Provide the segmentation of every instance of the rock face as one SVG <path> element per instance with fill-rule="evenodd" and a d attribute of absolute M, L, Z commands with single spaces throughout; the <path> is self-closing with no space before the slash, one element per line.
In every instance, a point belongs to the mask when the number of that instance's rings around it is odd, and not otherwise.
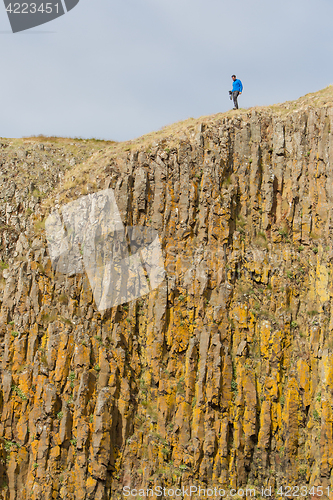
<path fill-rule="evenodd" d="M 60 177 L 52 167 L 31 189 L 24 176 L 25 146 L 3 143 L 0 210 L 2 263 L 0 325 L 1 356 L 0 497 L 7 500 L 52 499 L 101 500 L 123 498 L 123 487 L 148 489 L 157 486 L 262 487 L 303 484 L 333 486 L 333 314 L 332 305 L 333 147 L 333 92 L 331 88 L 293 104 L 237 112 L 187 122 L 171 135 L 170 130 L 125 145 L 103 146 L 98 152 L 59 167 Z M 86 273 L 69 276 L 53 272 L 42 223 L 51 208 L 106 187 L 113 188 L 124 225 L 145 225 L 159 232 L 165 261 L 166 279 L 156 290 L 138 300 L 98 313 Z M 46 161 L 56 162 L 52 144 Z M 19 176 L 10 180 L 5 165 Z M 14 165 L 7 161 L 16 152 Z"/>

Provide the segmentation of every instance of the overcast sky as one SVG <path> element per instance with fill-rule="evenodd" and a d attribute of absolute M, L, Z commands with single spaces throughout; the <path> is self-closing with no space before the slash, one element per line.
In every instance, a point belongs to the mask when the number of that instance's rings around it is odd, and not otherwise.
<path fill-rule="evenodd" d="M 25 32 L 12 34 L 5 9 L 0 0 L 1 83 L 2 97 L 0 124 L 0 137 L 19 137 L 38 134 L 119 140 L 131 139 L 180 120 L 225 111 L 231 107 L 227 91 L 231 88 L 231 74 L 235 73 L 243 81 L 244 91 L 239 100 L 240 107 L 271 104 L 295 99 L 304 94 L 321 89 L 333 82 L 332 0 L 81 0 L 75 8 L 63 16 L 49 23 Z"/>

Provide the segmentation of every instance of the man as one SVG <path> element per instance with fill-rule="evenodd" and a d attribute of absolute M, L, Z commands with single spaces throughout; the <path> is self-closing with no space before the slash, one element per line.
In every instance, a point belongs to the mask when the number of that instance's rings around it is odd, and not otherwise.
<path fill-rule="evenodd" d="M 232 92 L 232 96 L 234 104 L 234 108 L 232 109 L 238 109 L 238 104 L 237 99 L 239 94 L 240 95 L 242 93 L 243 87 L 242 83 L 238 78 L 237 80 L 236 75 L 232 75 L 233 85 Z"/>

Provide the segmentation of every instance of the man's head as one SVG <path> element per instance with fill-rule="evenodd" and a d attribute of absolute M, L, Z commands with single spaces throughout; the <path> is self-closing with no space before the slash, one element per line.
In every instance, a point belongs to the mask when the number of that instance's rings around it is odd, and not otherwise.
<path fill-rule="evenodd" d="M 235 81 L 236 79 L 236 75 L 232 75 L 232 80 Z"/>

